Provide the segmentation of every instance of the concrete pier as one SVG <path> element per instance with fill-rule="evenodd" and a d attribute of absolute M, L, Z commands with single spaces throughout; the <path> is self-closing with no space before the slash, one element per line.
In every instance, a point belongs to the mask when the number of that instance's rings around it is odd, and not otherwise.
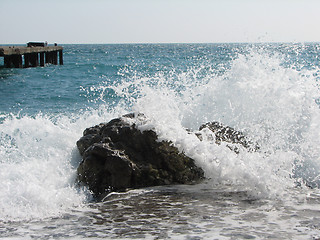
<path fill-rule="evenodd" d="M 4 57 L 4 67 L 9 68 L 21 68 L 26 67 L 24 68 L 32 67 L 45 66 L 45 64 L 52 64 L 57 65 L 58 63 L 63 66 L 63 47 L 55 45 L 53 46 L 49 46 L 45 43 L 39 42 L 28 42 L 27 47 L 21 46 L 0 46 L 0 57 Z"/>

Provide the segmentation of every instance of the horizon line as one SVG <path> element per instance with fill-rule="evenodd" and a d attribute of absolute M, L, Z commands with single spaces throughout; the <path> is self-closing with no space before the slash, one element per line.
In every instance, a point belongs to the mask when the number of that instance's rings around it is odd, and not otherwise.
<path fill-rule="evenodd" d="M 122 42 L 114 43 L 116 42 L 104 43 L 100 42 L 92 43 L 64 43 L 60 43 L 56 42 L 48 43 L 49 45 L 57 43 L 59 45 L 110 45 L 118 45 L 116 44 L 123 45 L 128 45 L 133 44 L 131 45 L 138 44 L 272 44 L 295 44 L 316 43 L 320 43 L 320 41 L 259 41 L 255 42 L 251 41 L 244 42 L 246 41 L 233 42 L 229 41 L 231 42 Z M 28 43 L 26 43 L 0 43 L 0 45 L 24 45 Z M 47 42 L 45 41 L 34 41 L 37 42 Z"/>

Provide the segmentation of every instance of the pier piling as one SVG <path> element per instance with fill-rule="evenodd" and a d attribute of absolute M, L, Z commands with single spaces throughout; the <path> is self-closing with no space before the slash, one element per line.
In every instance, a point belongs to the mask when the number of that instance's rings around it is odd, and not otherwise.
<path fill-rule="evenodd" d="M 40 65 L 42 68 L 45 64 L 44 61 L 44 57 L 45 53 L 44 52 L 40 52 Z"/>
<path fill-rule="evenodd" d="M 63 51 L 61 50 L 59 50 L 59 61 L 60 65 L 63 65 Z"/>
<path fill-rule="evenodd" d="M 19 68 L 26 67 L 24 68 L 32 67 L 45 66 L 45 64 L 52 64 L 57 65 L 58 63 L 63 66 L 63 47 L 59 46 L 56 44 L 53 46 L 49 46 L 45 43 L 39 42 L 28 42 L 27 47 L 19 46 L 0 46 L 0 56 L 4 58 L 4 67 L 9 68 Z M 59 54 L 59 59 L 57 58 Z"/>

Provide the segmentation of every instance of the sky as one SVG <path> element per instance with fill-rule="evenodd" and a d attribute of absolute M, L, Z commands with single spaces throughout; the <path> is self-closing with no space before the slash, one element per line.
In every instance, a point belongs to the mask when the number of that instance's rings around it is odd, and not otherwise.
<path fill-rule="evenodd" d="M 0 44 L 24 44 L 30 41 L 39 41 L 51 43 L 108 43 L 210 43 L 245 42 L 320 42 L 320 0 L 86 0 L 0 0 Z"/>

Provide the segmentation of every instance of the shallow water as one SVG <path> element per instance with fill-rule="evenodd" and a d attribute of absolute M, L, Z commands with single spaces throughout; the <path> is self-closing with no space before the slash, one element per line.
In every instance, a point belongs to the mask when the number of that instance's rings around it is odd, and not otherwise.
<path fill-rule="evenodd" d="M 32 239 L 61 238 L 106 238 L 111 239 L 118 238 L 139 239 L 143 238 L 152 239 L 290 239 L 317 239 L 320 235 L 320 227 L 319 223 L 320 217 L 320 194 L 317 190 L 304 199 L 296 199 L 289 205 L 286 201 L 277 200 L 255 199 L 244 191 L 237 191 L 231 186 L 216 186 L 209 183 L 205 183 L 200 185 L 159 187 L 135 190 L 123 193 L 113 193 L 109 195 L 101 203 L 89 203 L 82 209 L 73 209 L 67 214 L 57 217 L 39 221 L 15 222 L 7 223 L 0 228 L 1 236 L 7 238 L 28 238 Z M 301 193 L 297 188 L 296 194 Z"/>

